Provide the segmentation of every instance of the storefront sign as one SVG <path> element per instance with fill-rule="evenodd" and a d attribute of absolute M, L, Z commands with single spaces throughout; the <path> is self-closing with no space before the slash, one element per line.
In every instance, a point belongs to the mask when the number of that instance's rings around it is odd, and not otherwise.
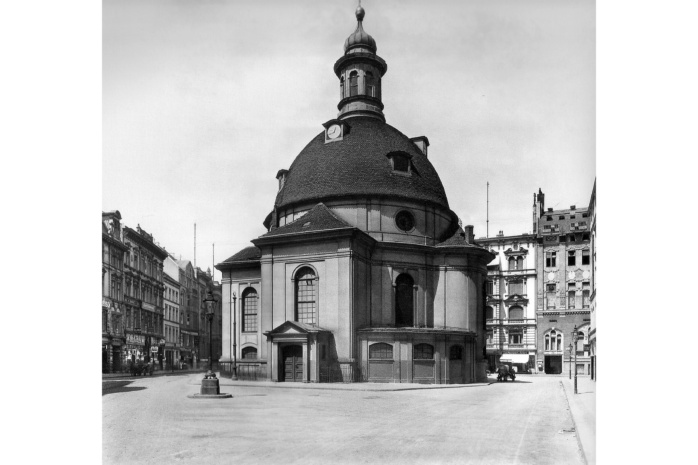
<path fill-rule="evenodd" d="M 142 308 L 149 311 L 153 311 L 155 310 L 155 306 L 151 304 L 145 303 L 147 302 L 142 302 Z"/>
<path fill-rule="evenodd" d="M 125 301 L 130 304 L 133 305 L 139 305 L 139 301 L 136 299 L 132 298 L 128 296 L 124 296 Z"/>
<path fill-rule="evenodd" d="M 143 335 L 134 334 L 130 333 L 127 333 L 126 338 L 127 339 L 127 343 L 131 344 L 144 345 L 145 343 L 145 336 Z"/>

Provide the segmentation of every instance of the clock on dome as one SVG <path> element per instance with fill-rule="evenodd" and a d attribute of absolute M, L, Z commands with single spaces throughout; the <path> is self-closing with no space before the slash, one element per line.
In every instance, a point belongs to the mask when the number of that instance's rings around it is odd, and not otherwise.
<path fill-rule="evenodd" d="M 343 139 L 344 135 L 348 133 L 348 125 L 343 121 L 334 119 L 322 124 L 325 129 L 325 143 L 333 142 L 338 141 Z"/>

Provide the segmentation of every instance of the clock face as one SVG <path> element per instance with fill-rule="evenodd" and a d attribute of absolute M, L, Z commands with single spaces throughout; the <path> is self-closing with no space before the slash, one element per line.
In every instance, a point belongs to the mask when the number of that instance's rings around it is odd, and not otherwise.
<path fill-rule="evenodd" d="M 340 134 L 341 133 L 340 126 L 336 124 L 335 124 L 331 126 L 330 126 L 327 131 L 327 135 L 329 139 L 336 139 Z"/>

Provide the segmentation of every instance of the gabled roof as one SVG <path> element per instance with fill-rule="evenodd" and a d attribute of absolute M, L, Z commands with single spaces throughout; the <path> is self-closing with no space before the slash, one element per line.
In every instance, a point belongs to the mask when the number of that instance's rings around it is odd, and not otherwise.
<path fill-rule="evenodd" d="M 323 203 L 319 203 L 307 213 L 299 218 L 283 226 L 276 228 L 261 236 L 261 238 L 269 237 L 292 234 L 301 234 L 311 232 L 328 230 L 353 228 L 354 227 L 339 218 L 328 208 Z"/>
<path fill-rule="evenodd" d="M 295 330 L 295 332 L 303 334 L 311 333 L 326 332 L 330 332 L 329 330 L 322 328 L 318 326 L 299 322 L 295 321 L 288 320 L 272 330 L 264 334 L 271 335 L 285 334 L 291 332 L 288 330 Z"/>

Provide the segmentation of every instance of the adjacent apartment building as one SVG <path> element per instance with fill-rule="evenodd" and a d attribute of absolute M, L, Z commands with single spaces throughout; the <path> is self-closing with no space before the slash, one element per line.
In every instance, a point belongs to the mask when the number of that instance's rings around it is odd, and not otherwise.
<path fill-rule="evenodd" d="M 496 256 L 488 265 L 487 279 L 485 287 L 485 314 L 487 341 L 486 351 L 489 368 L 493 372 L 500 363 L 512 364 L 519 371 L 536 370 L 536 262 L 535 258 L 536 236 L 532 234 L 523 234 L 505 237 L 501 230 L 496 237 L 478 239 L 477 244 L 486 248 Z"/>
<path fill-rule="evenodd" d="M 536 259 L 537 289 L 536 314 L 538 332 L 536 362 L 538 371 L 553 374 L 567 372 L 573 368 L 579 374 L 591 374 L 591 362 L 589 344 L 592 265 L 591 260 L 591 220 L 588 208 L 578 208 L 574 205 L 562 210 L 545 209 L 545 194 L 540 190 L 534 195 L 533 214 L 533 225 L 538 251 Z M 574 328 L 576 328 L 578 339 L 577 346 L 572 345 Z M 576 353 L 576 367 L 571 367 Z"/>

